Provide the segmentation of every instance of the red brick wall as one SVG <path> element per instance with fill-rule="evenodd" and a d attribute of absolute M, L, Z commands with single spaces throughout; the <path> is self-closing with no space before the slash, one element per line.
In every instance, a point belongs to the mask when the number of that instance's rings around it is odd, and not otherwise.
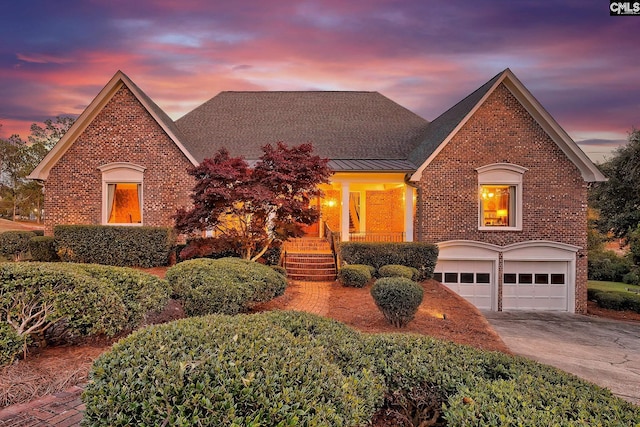
<path fill-rule="evenodd" d="M 586 196 L 587 186 L 576 167 L 527 112 L 505 86 L 501 84 L 463 127 L 424 170 L 420 182 L 416 233 L 419 240 L 433 242 L 461 239 L 481 241 L 502 246 L 529 240 L 551 240 L 579 246 L 585 249 L 578 254 L 577 265 L 576 312 L 586 311 L 586 246 L 587 212 Z M 528 168 L 523 177 L 523 231 L 478 231 L 478 185 L 476 168 L 498 162 L 509 162 Z"/>
<path fill-rule="evenodd" d="M 404 231 L 404 203 L 402 199 L 404 192 L 404 188 L 399 188 L 395 189 L 378 191 L 371 190 L 366 192 L 366 231 L 372 233 L 400 233 Z"/>
<path fill-rule="evenodd" d="M 129 90 L 123 85 L 60 159 L 52 168 L 45 186 L 45 232 L 52 236 L 54 224 L 102 224 L 102 175 L 98 167 L 111 162 L 129 162 L 146 167 L 143 184 L 143 226 L 169 226 L 173 224 L 171 217 L 178 207 L 190 205 L 189 193 L 194 184 L 193 178 L 186 173 L 190 162 Z"/>

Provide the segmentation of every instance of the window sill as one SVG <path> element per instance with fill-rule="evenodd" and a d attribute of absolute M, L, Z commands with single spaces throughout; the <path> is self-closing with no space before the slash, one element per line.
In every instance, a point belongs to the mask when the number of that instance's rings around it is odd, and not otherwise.
<path fill-rule="evenodd" d="M 522 231 L 522 227 L 510 227 L 490 226 L 482 226 L 477 228 L 480 231 L 500 231 L 498 232 L 507 231 Z"/>

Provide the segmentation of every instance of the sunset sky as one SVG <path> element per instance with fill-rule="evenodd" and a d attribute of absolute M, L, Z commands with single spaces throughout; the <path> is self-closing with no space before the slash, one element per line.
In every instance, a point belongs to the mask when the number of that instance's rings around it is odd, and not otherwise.
<path fill-rule="evenodd" d="M 321 1 L 247 0 L 25 0 L 4 2 L 0 14 L 0 135 L 3 139 L 16 132 L 26 140 L 30 124 L 60 115 L 78 116 L 119 68 L 175 120 L 222 90 L 354 90 L 377 91 L 430 121 L 505 68 L 510 68 L 579 145 L 596 160 L 626 140 L 629 131 L 640 126 L 640 16 L 611 17 L 607 0 L 523 1 L 333 0 Z"/>

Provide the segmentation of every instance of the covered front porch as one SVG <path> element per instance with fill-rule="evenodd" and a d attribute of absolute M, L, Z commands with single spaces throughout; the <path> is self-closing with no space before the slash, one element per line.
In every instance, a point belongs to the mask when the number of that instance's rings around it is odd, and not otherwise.
<path fill-rule="evenodd" d="M 329 232 L 339 236 L 340 241 L 365 241 L 392 242 L 413 241 L 414 235 L 415 197 L 415 188 L 405 182 L 405 175 L 400 173 L 335 173 L 330 184 L 322 186 L 324 197 L 315 201 L 322 217 L 318 223 L 306 230 L 309 237 L 324 237 Z"/>

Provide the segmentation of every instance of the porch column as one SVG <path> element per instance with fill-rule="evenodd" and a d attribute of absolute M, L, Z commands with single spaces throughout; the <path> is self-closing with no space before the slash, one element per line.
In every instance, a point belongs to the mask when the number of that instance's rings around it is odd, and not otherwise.
<path fill-rule="evenodd" d="M 414 187 L 405 184 L 405 223 L 404 225 L 405 241 L 409 242 L 413 242 L 414 226 Z"/>
<path fill-rule="evenodd" d="M 350 193 L 349 182 L 342 182 L 341 187 L 342 196 L 341 207 L 341 241 L 349 241 L 349 211 Z"/>

